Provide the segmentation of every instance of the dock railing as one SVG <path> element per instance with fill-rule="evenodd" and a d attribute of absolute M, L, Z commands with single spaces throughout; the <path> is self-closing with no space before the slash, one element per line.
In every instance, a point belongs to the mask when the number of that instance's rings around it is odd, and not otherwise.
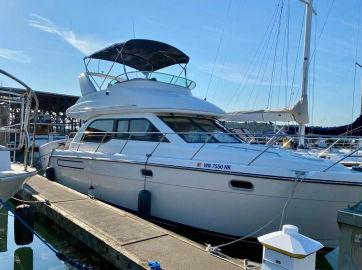
<path fill-rule="evenodd" d="M 299 139 L 298 135 L 283 134 L 282 132 L 273 136 L 269 136 L 258 134 L 247 134 L 248 140 L 245 139 L 245 133 L 233 132 L 141 132 L 94 132 L 86 131 L 77 133 L 82 135 L 77 143 L 77 151 L 81 150 L 81 145 L 88 142 L 97 144 L 94 151 L 97 152 L 101 149 L 101 146 L 113 139 L 121 140 L 125 141 L 121 149 L 116 153 L 123 154 L 130 141 L 139 141 L 139 135 L 147 135 L 159 138 L 158 140 L 153 140 L 148 142 L 155 143 L 155 148 L 148 154 L 153 155 L 162 143 L 168 143 L 167 137 L 176 135 L 182 137 L 184 135 L 198 135 L 206 138 L 202 141 L 191 143 L 197 146 L 190 156 L 191 161 L 204 149 L 206 145 L 218 143 L 223 145 L 242 144 L 249 145 L 254 144 L 265 145 L 264 149 L 251 149 L 245 146 L 245 150 L 251 150 L 257 152 L 246 164 L 250 166 L 266 153 L 271 153 L 280 155 L 272 149 L 282 148 L 302 154 L 310 155 L 319 158 L 331 159 L 336 161 L 321 171 L 326 172 L 336 165 L 352 157 L 358 160 L 355 162 L 349 162 L 353 165 L 362 165 L 362 137 L 354 136 L 340 136 L 304 135 L 306 148 L 299 150 L 296 146 Z M 217 142 L 217 136 L 221 134 L 238 138 L 238 142 Z M 84 140 L 85 136 L 90 137 L 94 136 L 95 140 L 87 141 Z M 238 148 L 244 148 L 239 145 Z"/>
<path fill-rule="evenodd" d="M 26 134 L 21 131 L 22 125 L 18 123 L 1 127 L 0 128 L 0 145 L 2 145 L 1 150 L 6 150 L 11 151 L 12 155 L 12 160 L 13 162 L 17 161 L 16 154 L 18 152 L 29 152 L 30 156 L 28 154 L 28 163 L 33 167 L 35 151 L 38 146 L 36 143 L 37 140 L 45 141 L 45 143 L 50 142 L 54 140 L 61 139 L 65 139 L 69 138 L 71 133 L 80 126 L 73 123 L 37 123 L 31 122 L 26 129 L 27 130 Z M 43 129 L 43 132 L 39 132 L 39 128 Z"/>

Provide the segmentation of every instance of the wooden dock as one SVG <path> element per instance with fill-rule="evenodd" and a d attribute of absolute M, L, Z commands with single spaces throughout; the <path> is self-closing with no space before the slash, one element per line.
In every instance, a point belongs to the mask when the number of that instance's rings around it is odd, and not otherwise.
<path fill-rule="evenodd" d="M 25 199 L 45 203 L 34 203 L 35 209 L 46 215 L 76 238 L 84 243 L 118 268 L 123 269 L 149 269 L 148 261 L 159 261 L 163 270 L 171 269 L 180 270 L 190 269 L 205 270 L 223 270 L 258 269 L 257 264 L 252 264 L 250 268 L 246 266 L 245 261 L 215 256 L 205 251 L 205 247 L 127 212 L 89 197 L 38 175 L 31 178 L 24 187 L 25 192 L 20 192 Z"/>

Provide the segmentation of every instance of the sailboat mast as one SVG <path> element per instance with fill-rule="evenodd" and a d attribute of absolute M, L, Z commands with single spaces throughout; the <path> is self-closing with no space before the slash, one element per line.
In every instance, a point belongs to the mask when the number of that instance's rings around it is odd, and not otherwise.
<path fill-rule="evenodd" d="M 360 117 L 362 114 L 362 79 L 361 82 L 361 87 L 360 85 L 361 89 L 361 102 L 360 107 L 361 105 L 360 110 Z M 357 62 L 355 63 L 356 67 L 362 68 L 362 64 L 361 64 Z"/>
<path fill-rule="evenodd" d="M 305 16 L 305 26 L 304 49 L 303 66 L 302 85 L 302 91 L 301 102 L 308 110 L 308 80 L 310 60 L 310 55 L 311 33 L 312 28 L 313 6 L 313 0 L 300 0 L 306 5 Z M 304 147 L 305 140 L 304 135 L 305 137 L 305 123 L 301 123 L 299 126 L 299 146 Z"/>
<path fill-rule="evenodd" d="M 362 79 L 361 81 L 361 102 L 360 107 L 361 105 L 360 110 L 360 116 L 362 116 Z"/>

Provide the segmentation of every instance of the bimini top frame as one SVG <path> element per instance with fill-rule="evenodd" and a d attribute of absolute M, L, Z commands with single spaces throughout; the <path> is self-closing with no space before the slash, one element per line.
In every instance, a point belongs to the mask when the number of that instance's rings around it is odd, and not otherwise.
<path fill-rule="evenodd" d="M 189 61 L 189 57 L 184 53 L 178 49 L 168 44 L 161 42 L 152 40 L 140 39 L 132 39 L 125 42 L 117 43 L 96 52 L 84 58 L 84 61 L 87 73 L 92 76 L 96 75 L 95 72 L 91 72 L 87 69 L 89 64 L 92 59 L 104 60 L 113 62 L 107 74 L 98 74 L 98 78 L 103 76 L 104 80 L 101 85 L 97 84 L 98 88 L 101 88 L 106 79 L 119 77 L 109 75 L 115 64 L 116 63 L 123 65 L 124 72 L 123 77 L 126 77 L 126 81 L 130 79 L 126 70 L 126 66 L 130 67 L 145 74 L 146 79 L 150 78 L 149 74 L 161 69 L 167 67 L 177 64 L 183 69 L 179 75 L 184 72 L 184 76 L 185 86 L 190 88 L 190 83 L 185 76 L 187 76 L 186 67 Z"/>
<path fill-rule="evenodd" d="M 170 45 L 157 41 L 141 39 L 133 39 L 121 43 L 117 43 L 96 52 L 84 58 L 90 58 L 110 61 L 119 63 L 131 67 L 140 71 L 150 71 L 152 72 L 176 64 L 186 64 L 189 62 L 189 58 L 185 53 Z"/>

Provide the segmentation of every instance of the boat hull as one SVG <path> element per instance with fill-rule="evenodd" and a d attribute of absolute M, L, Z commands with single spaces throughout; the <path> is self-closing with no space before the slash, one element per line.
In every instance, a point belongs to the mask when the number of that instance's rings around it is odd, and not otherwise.
<path fill-rule="evenodd" d="M 121 207 L 136 211 L 138 206 L 138 193 L 145 187 L 152 193 L 151 206 L 151 215 L 158 218 L 214 232 L 235 236 L 246 236 L 257 230 L 272 220 L 275 220 L 264 229 L 259 231 L 253 237 L 274 231 L 279 229 L 283 206 L 289 201 L 284 214 L 282 224 L 293 224 L 299 227 L 302 233 L 317 240 L 330 247 L 337 246 L 339 237 L 339 231 L 337 221 L 337 211 L 357 202 L 362 198 L 362 186 L 347 185 L 280 180 L 264 177 L 230 175 L 222 172 L 201 171 L 188 168 L 178 168 L 170 166 L 151 164 L 147 165 L 147 169 L 153 172 L 151 177 L 145 177 L 141 172 L 146 166 L 142 163 L 99 160 L 95 159 L 65 158 L 52 157 L 51 165 L 55 170 L 56 178 L 60 183 L 86 194 L 91 185 L 94 189 L 92 193 L 99 199 Z M 241 181 L 253 184 L 249 190 L 234 188 L 230 185 L 230 181 Z M 296 192 L 292 195 L 294 188 Z"/>
<path fill-rule="evenodd" d="M 36 170 L 31 168 L 27 171 L 23 171 L 23 166 L 18 164 L 12 164 L 12 170 L 0 174 L 0 200 L 4 202 L 6 201 L 17 193 L 22 187 L 25 182 L 32 176 L 36 174 Z"/>

